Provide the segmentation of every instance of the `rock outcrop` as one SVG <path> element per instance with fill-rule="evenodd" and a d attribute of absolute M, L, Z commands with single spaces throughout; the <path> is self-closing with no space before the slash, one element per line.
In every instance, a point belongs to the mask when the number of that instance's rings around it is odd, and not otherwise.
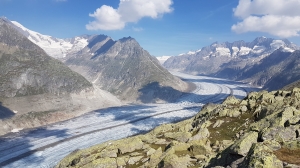
<path fill-rule="evenodd" d="M 226 99 L 222 104 L 207 104 L 203 108 L 195 117 L 175 124 L 168 124 L 162 125 L 156 128 L 149 133 L 115 141 L 111 141 L 82 150 L 75 151 L 60 162 L 56 168 L 67 167 L 175 167 L 214 167 L 218 168 L 225 167 L 229 168 L 244 167 L 300 167 L 299 157 L 300 147 L 300 89 L 295 87 L 292 91 L 254 92 L 250 93 L 244 100 L 238 100 L 231 96 Z"/>

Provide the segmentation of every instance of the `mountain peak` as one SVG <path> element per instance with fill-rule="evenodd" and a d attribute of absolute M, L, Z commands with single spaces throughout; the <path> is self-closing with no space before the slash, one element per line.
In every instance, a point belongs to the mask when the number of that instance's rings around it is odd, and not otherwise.
<path fill-rule="evenodd" d="M 267 41 L 273 40 L 275 39 L 264 37 L 266 36 L 260 36 L 262 37 L 257 37 L 254 41 L 259 43 Z"/>
<path fill-rule="evenodd" d="M 128 37 L 124 37 L 119 40 L 120 42 L 124 42 L 133 40 L 136 41 L 135 39 L 130 36 Z"/>
<path fill-rule="evenodd" d="M 12 23 L 5 17 L 0 17 L 0 24 L 4 24 L 4 23 L 8 24 Z"/>

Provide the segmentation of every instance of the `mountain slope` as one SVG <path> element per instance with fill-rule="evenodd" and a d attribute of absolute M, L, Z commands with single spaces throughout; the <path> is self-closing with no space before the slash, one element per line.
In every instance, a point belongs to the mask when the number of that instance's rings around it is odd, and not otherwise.
<path fill-rule="evenodd" d="M 105 107 L 118 104 L 118 100 L 111 95 L 94 87 L 89 81 L 79 74 L 73 71 L 61 62 L 49 56 L 39 47 L 30 41 L 23 35 L 18 32 L 12 25 L 10 21 L 4 18 L 0 18 L 0 108 L 0 135 L 15 129 L 35 127 L 71 118 L 97 108 Z"/>
<path fill-rule="evenodd" d="M 300 79 L 299 58 L 299 51 L 297 50 L 293 52 L 287 52 L 283 48 L 279 48 L 279 49 L 275 51 L 271 54 L 267 56 L 255 64 L 251 66 L 246 66 L 245 68 L 236 70 L 235 77 L 234 79 L 244 81 L 252 84 L 258 86 L 263 86 L 263 89 L 272 90 L 280 89 L 281 88 Z"/>
<path fill-rule="evenodd" d="M 280 69 L 282 70 L 278 73 L 272 76 L 272 78 L 264 85 L 264 89 L 271 90 L 275 90 L 279 88 L 281 88 L 287 85 L 295 82 L 299 80 L 300 80 L 300 51 L 298 50 L 289 55 L 286 59 L 276 66 L 273 68 Z"/>
<path fill-rule="evenodd" d="M 85 89 L 91 88 L 93 86 L 84 77 L 72 71 L 62 63 L 50 57 L 40 48 L 23 36 L 9 26 L 9 21 L 3 20 L 2 18 L 1 22 L 0 37 L 0 42 L 2 45 L 2 49 L 0 57 L 1 62 L 0 67 L 2 73 L 1 78 L 1 84 L 0 97 L 11 97 L 47 93 L 62 94 L 64 93 L 79 92 Z"/>
<path fill-rule="evenodd" d="M 99 35 L 91 38 L 88 45 L 82 50 L 76 54 L 71 54 L 65 62 L 70 68 L 86 77 L 90 81 L 104 89 L 118 96 L 124 100 L 139 100 L 145 103 L 160 101 L 170 101 L 180 95 L 180 92 L 187 88 L 187 84 L 172 75 L 165 69 L 161 66 L 157 59 L 153 57 L 146 51 L 140 47 L 136 40 L 130 37 L 121 39 L 117 41 L 112 40 L 110 37 L 103 35 Z"/>

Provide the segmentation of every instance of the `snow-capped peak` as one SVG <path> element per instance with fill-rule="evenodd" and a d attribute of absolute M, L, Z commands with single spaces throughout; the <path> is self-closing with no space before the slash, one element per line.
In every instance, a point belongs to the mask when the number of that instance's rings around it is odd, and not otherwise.
<path fill-rule="evenodd" d="M 88 39 L 83 37 L 75 37 L 74 40 L 68 40 L 56 38 L 53 37 L 48 35 L 44 35 L 26 28 L 21 24 L 15 21 L 11 21 L 22 34 L 26 36 L 29 40 L 36 44 L 40 47 L 49 55 L 55 58 L 61 58 L 65 57 L 68 53 L 78 51 L 82 49 L 86 46 L 88 45 Z"/>
<path fill-rule="evenodd" d="M 159 57 L 156 57 L 159 61 L 162 65 L 166 60 L 170 58 L 172 56 L 163 56 Z"/>
<path fill-rule="evenodd" d="M 189 51 L 186 53 L 179 54 L 179 56 L 188 55 L 192 55 L 196 54 L 202 50 L 200 48 L 199 50 L 193 51 Z"/>

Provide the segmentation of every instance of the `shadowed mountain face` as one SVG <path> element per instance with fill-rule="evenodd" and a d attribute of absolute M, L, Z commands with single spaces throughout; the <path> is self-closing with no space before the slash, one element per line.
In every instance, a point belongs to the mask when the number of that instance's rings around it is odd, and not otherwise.
<path fill-rule="evenodd" d="M 292 53 L 277 65 L 273 66 L 271 70 L 270 69 L 271 73 L 273 69 L 280 70 L 279 72 L 275 74 L 268 80 L 264 86 L 264 89 L 271 90 L 275 90 L 279 88 L 281 88 L 289 84 L 294 83 L 295 83 L 300 80 L 300 51 L 296 51 Z M 300 86 L 295 86 L 298 87 Z"/>
<path fill-rule="evenodd" d="M 282 47 L 252 66 L 248 66 L 242 69 L 237 70 L 235 80 L 241 80 L 246 81 L 254 85 L 263 86 L 263 89 L 272 90 L 280 89 L 283 87 L 300 79 L 300 70 L 299 65 L 300 51 L 288 52 L 284 51 Z"/>
<path fill-rule="evenodd" d="M 66 93 L 79 92 L 92 86 L 86 79 L 77 73 L 71 70 L 61 62 L 54 59 L 49 56 L 39 47 L 30 41 L 12 27 L 10 21 L 4 19 L 0 19 L 0 69 L 1 73 L 0 80 L 0 97 L 16 97 L 47 93 L 60 94 Z"/>
<path fill-rule="evenodd" d="M 170 87 L 179 92 L 184 90 L 187 86 L 184 82 L 170 74 L 167 70 L 162 67 L 156 58 L 153 57 L 138 44 L 135 39 L 130 37 L 121 39 L 117 41 L 112 40 L 111 38 L 103 35 L 98 35 L 89 39 L 89 44 L 84 49 L 77 53 L 72 55 L 68 55 L 65 62 L 70 68 L 86 77 L 90 81 L 101 87 L 101 88 L 119 96 L 122 100 L 138 100 L 145 101 L 140 99 L 140 94 L 148 94 L 146 93 L 139 93 L 139 90 L 153 92 L 150 86 L 151 83 L 156 83 L 162 86 Z M 149 96 L 147 102 L 152 102 L 152 100 L 158 98 Z M 169 97 L 168 99 L 177 98 L 175 97 Z"/>

